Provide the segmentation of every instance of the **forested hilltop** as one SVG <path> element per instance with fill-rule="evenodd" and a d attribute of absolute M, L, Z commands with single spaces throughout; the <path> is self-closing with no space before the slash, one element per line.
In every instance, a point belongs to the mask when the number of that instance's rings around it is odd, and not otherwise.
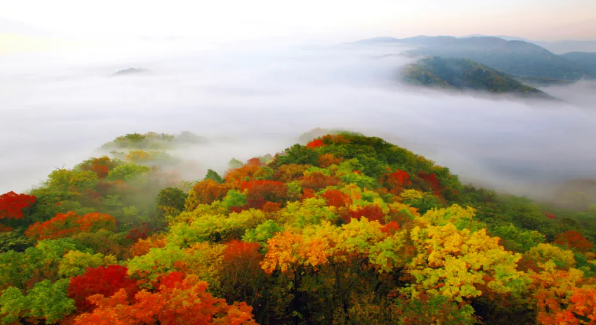
<path fill-rule="evenodd" d="M 243 163 L 233 158 L 225 174 L 210 170 L 203 180 L 183 181 L 177 171 L 184 163 L 168 152 L 208 141 L 191 133 L 172 135 L 151 133 L 123 135 L 103 147 L 109 155 L 87 159 L 72 169 L 55 169 L 44 184 L 26 193 L 6 193 L 0 196 L 0 320 L 4 324 L 418 324 L 594 324 L 596 320 L 596 210 L 575 211 L 555 210 L 529 200 L 464 185 L 445 167 L 381 139 L 348 132 L 325 132 L 315 130 L 300 137 L 301 142 L 274 156 L 255 157 Z"/>

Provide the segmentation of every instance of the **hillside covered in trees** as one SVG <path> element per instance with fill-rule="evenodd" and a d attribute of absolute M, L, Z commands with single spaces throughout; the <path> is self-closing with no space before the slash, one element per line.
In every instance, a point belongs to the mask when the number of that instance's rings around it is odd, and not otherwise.
<path fill-rule="evenodd" d="M 527 86 L 508 75 L 490 68 L 479 63 L 468 59 L 447 59 L 439 57 L 430 57 L 419 60 L 417 63 L 408 65 L 403 70 L 403 80 L 410 84 L 437 88 L 463 90 L 468 89 L 479 91 L 485 91 L 493 93 L 506 93 L 529 98 L 555 99 L 553 97 L 535 88 Z"/>
<path fill-rule="evenodd" d="M 588 324 L 596 323 L 596 210 L 571 211 L 554 210 L 529 200 L 464 185 L 447 168 L 379 138 L 348 132 L 323 133 L 319 130 L 303 135 L 299 143 L 274 156 L 266 155 L 243 162 L 233 159 L 225 174 L 209 170 L 203 180 L 183 181 L 177 172 L 180 162 L 168 154 L 168 150 L 206 141 L 188 132 L 178 136 L 154 133 L 125 135 L 103 146 L 111 154 L 91 158 L 70 169 L 55 169 L 43 185 L 26 193 L 11 192 L 0 195 L 0 321 L 4 324 L 425 324 Z"/>

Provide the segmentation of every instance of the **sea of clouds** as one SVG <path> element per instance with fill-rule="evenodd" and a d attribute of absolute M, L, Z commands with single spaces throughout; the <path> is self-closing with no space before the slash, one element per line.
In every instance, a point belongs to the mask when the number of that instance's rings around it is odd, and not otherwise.
<path fill-rule="evenodd" d="M 359 47 L 355 46 L 279 47 L 263 44 L 232 46 L 215 46 L 194 50 L 171 42 L 158 44 L 34 54 L 4 55 L 0 61 L 0 194 L 12 190 L 21 192 L 41 183 L 54 168 L 70 168 L 95 154 L 96 148 L 120 135 L 137 132 L 177 133 L 188 130 L 212 141 L 175 154 L 198 163 L 200 167 L 194 175 L 199 178 L 211 167 L 222 173 L 231 157 L 243 160 L 269 153 L 274 154 L 295 143 L 299 135 L 316 127 L 348 129 L 382 137 L 448 167 L 464 181 L 529 195 L 538 191 L 541 185 L 575 178 L 596 177 L 596 95 L 594 82 L 585 81 L 569 86 L 542 89 L 565 102 L 527 102 L 512 98 L 447 93 L 411 88 L 399 82 L 398 69 L 414 60 L 400 54 L 406 49 L 393 46 Z M 114 73 L 132 67 L 146 69 L 147 72 L 115 77 Z"/>

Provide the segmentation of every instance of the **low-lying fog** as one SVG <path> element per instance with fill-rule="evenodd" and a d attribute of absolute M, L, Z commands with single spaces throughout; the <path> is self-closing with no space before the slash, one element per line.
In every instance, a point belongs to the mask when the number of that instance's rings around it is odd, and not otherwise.
<path fill-rule="evenodd" d="M 538 188 L 533 185 L 579 177 L 596 177 L 596 115 L 593 83 L 588 82 L 554 89 L 552 95 L 565 99 L 567 103 L 526 103 L 511 99 L 496 99 L 413 90 L 396 82 L 396 69 L 412 60 L 399 55 L 404 49 L 386 46 L 374 48 L 332 47 L 275 49 L 257 47 L 186 52 L 160 51 L 159 55 L 146 52 L 93 51 L 37 55 L 4 56 L 0 61 L 0 192 L 23 191 L 43 181 L 54 168 L 71 167 L 92 155 L 94 149 L 120 135 L 136 132 L 178 133 L 185 130 L 213 139 L 213 143 L 184 152 L 184 156 L 198 161 L 202 169 L 196 172 L 197 179 L 210 167 L 222 172 L 231 157 L 243 160 L 267 153 L 273 154 L 297 142 L 298 135 L 317 127 L 349 129 L 380 136 L 448 167 L 465 181 L 474 181 L 515 192 L 529 194 Z M 112 77 L 113 73 L 130 67 L 143 68 L 149 72 Z"/>

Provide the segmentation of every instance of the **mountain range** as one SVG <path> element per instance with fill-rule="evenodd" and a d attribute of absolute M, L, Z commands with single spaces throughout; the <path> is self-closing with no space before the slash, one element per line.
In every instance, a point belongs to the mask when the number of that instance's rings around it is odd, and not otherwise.
<path fill-rule="evenodd" d="M 354 44 L 361 45 L 384 44 L 399 44 L 414 47 L 406 53 L 413 56 L 439 56 L 445 58 L 460 58 L 474 60 L 493 69 L 506 73 L 516 78 L 540 78 L 544 80 L 563 81 L 573 81 L 585 78 L 596 78 L 596 72 L 593 67 L 594 62 L 592 53 L 584 53 L 557 55 L 538 45 L 523 41 L 515 40 L 506 40 L 495 37 L 475 37 L 459 38 L 447 36 L 432 37 L 428 36 L 418 36 L 409 38 L 400 39 L 389 37 L 381 37 L 359 41 Z"/>

